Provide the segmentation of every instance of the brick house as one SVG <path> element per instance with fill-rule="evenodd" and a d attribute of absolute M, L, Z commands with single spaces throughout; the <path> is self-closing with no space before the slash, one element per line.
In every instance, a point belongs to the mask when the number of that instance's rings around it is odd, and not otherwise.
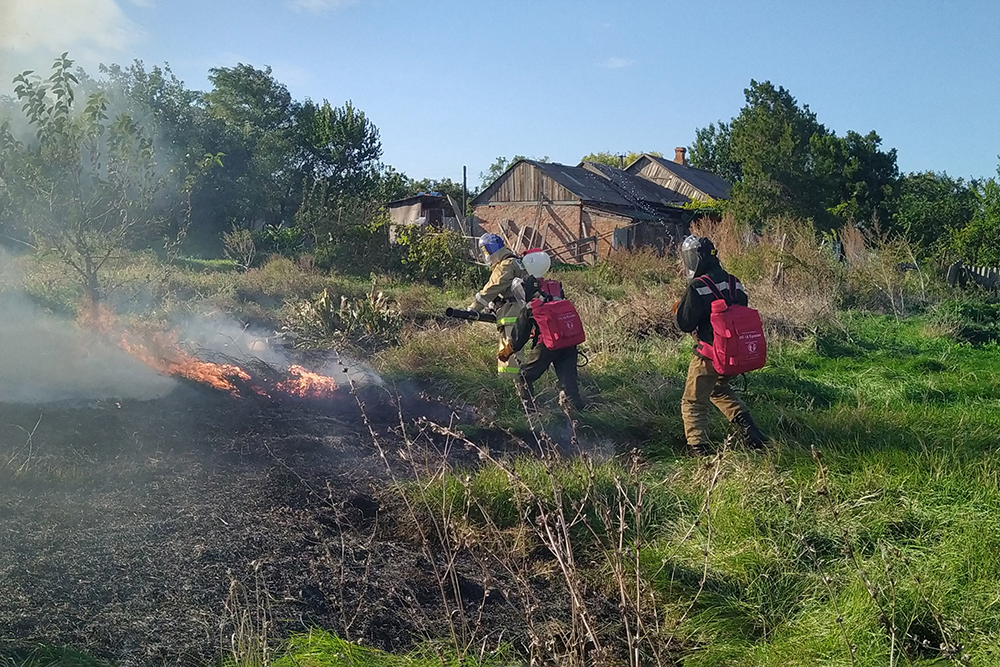
<path fill-rule="evenodd" d="M 672 248 L 688 231 L 689 214 L 682 206 L 693 198 L 677 187 L 667 188 L 641 172 L 634 173 L 599 163 L 587 162 L 574 166 L 520 159 L 472 201 L 474 235 L 484 231 L 500 234 L 517 253 L 532 247 L 544 247 L 558 262 L 594 264 L 614 252 L 642 248 L 652 248 L 662 253 Z"/>

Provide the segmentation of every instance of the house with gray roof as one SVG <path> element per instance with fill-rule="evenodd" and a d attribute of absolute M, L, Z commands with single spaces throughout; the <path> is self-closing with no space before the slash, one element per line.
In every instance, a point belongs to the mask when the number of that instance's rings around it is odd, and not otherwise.
<path fill-rule="evenodd" d="M 665 187 L 640 171 L 634 172 L 594 162 L 584 162 L 576 166 L 525 159 L 516 162 L 472 200 L 475 231 L 497 233 L 517 252 L 536 247 L 545 248 L 556 260 L 567 263 L 594 263 L 614 252 L 650 247 L 661 254 L 673 248 L 688 231 L 689 212 L 683 207 L 703 191 L 697 187 L 683 188 L 677 181 L 674 188 Z M 698 183 L 706 187 L 703 177 Z"/>

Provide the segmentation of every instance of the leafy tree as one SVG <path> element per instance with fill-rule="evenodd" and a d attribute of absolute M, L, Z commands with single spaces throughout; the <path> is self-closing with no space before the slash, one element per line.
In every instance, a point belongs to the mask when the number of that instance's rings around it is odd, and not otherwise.
<path fill-rule="evenodd" d="M 899 184 L 899 177 L 895 148 L 887 152 L 880 151 L 881 139 L 874 130 L 865 136 L 850 130 L 843 138 L 830 134 L 813 138 L 811 142 L 814 169 L 818 182 L 824 186 L 823 197 L 827 212 L 839 221 L 853 221 L 862 226 L 890 227 L 892 218 L 895 214 Z"/>
<path fill-rule="evenodd" d="M 107 98 L 101 93 L 91 94 L 81 110 L 73 90 L 80 80 L 70 71 L 73 63 L 65 53 L 53 62 L 52 73 L 45 81 L 27 71 L 14 78 L 15 92 L 30 125 L 36 130 L 36 140 L 23 142 L 13 136 L 9 122 L 0 127 L 0 188 L 4 205 L 0 211 L 5 227 L 16 229 L 39 251 L 54 253 L 66 266 L 94 307 L 110 290 L 106 271 L 134 248 L 147 247 L 159 238 L 167 249 L 174 247 L 169 236 L 168 207 L 181 205 L 179 200 L 160 202 L 164 180 L 153 143 L 134 120 L 124 112 L 109 120 Z"/>
<path fill-rule="evenodd" d="M 766 82 L 751 81 L 751 87 L 745 90 L 746 105 L 731 124 L 732 156 L 741 166 L 742 180 L 733 185 L 732 208 L 742 218 L 752 221 L 762 221 L 772 217 L 786 215 L 804 218 L 814 218 L 826 208 L 821 201 L 822 185 L 811 171 L 811 141 L 825 137 L 829 133 L 805 104 L 801 108 L 788 91 Z"/>
<path fill-rule="evenodd" d="M 300 183 L 295 170 L 295 120 L 300 108 L 292 99 L 286 87 L 273 78 L 269 66 L 261 70 L 241 63 L 232 68 L 211 68 L 208 77 L 214 88 L 203 96 L 207 116 L 215 122 L 224 147 L 224 169 L 217 173 L 214 185 L 226 204 L 226 224 L 247 227 L 263 224 L 291 224 L 296 209 L 297 187 Z"/>
<path fill-rule="evenodd" d="M 308 100 L 296 110 L 295 144 L 297 151 L 298 169 L 306 181 L 326 180 L 340 196 L 367 196 L 377 188 L 379 161 L 383 153 L 378 130 L 366 116 L 349 101 L 343 107 L 333 107 L 325 99 L 321 105 Z"/>
<path fill-rule="evenodd" d="M 926 252 L 933 251 L 950 242 L 955 233 L 969 224 L 977 211 L 976 184 L 967 184 L 961 179 L 954 179 L 943 173 L 923 172 L 908 174 L 900 179 L 895 215 L 890 222 L 889 230 L 899 234 Z"/>
<path fill-rule="evenodd" d="M 689 161 L 692 166 L 710 171 L 734 184 L 742 180 L 742 171 L 739 163 L 734 160 L 730 124 L 720 121 L 717 126 L 711 123 L 705 128 L 696 129 L 696 135 L 689 154 Z"/>
<path fill-rule="evenodd" d="M 975 183 L 972 188 L 976 205 L 972 220 L 965 226 L 953 232 L 952 249 L 963 260 L 974 265 L 1000 266 L 1000 168 L 998 168 L 998 178 L 991 178 L 981 184 Z"/>
<path fill-rule="evenodd" d="M 581 162 L 587 161 L 594 162 L 620 168 L 626 167 L 646 153 L 660 157 L 662 157 L 662 153 L 651 151 L 644 152 L 630 152 L 619 154 L 608 152 L 591 153 L 581 158 Z"/>
<path fill-rule="evenodd" d="M 876 220 L 886 221 L 892 215 L 898 179 L 895 150 L 881 151 L 881 137 L 872 131 L 865 136 L 852 131 L 842 138 L 823 126 L 807 105 L 800 105 L 788 90 L 752 80 L 745 92 L 746 104 L 732 121 L 697 130 L 692 150 L 692 164 L 711 170 L 734 182 L 732 197 L 726 208 L 741 218 L 756 225 L 771 217 L 790 216 L 814 220 L 820 229 L 830 229 L 849 219 L 863 225 Z"/>

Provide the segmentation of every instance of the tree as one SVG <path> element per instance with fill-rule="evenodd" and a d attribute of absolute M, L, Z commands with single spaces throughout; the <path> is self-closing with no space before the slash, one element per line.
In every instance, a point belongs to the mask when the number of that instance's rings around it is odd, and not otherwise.
<path fill-rule="evenodd" d="M 296 186 L 301 184 L 296 178 L 294 140 L 295 120 L 299 107 L 292 99 L 286 87 L 273 78 L 269 66 L 261 70 L 241 63 L 232 68 L 211 68 L 208 77 L 214 88 L 204 95 L 205 108 L 209 118 L 215 121 L 218 133 L 224 144 L 224 169 L 217 173 L 214 184 L 226 202 L 226 226 L 234 225 L 246 227 L 268 224 L 279 226 L 291 223 L 295 212 Z"/>
<path fill-rule="evenodd" d="M 696 129 L 695 139 L 691 147 L 689 159 L 692 166 L 712 172 L 734 184 L 742 181 L 742 171 L 739 163 L 734 160 L 732 143 L 731 128 L 729 124 L 719 121 L 717 126 L 711 123 L 705 128 Z"/>
<path fill-rule="evenodd" d="M 362 196 L 371 193 L 375 189 L 382 149 L 378 130 L 366 116 L 349 101 L 342 107 L 333 107 L 325 100 L 318 105 L 307 99 L 296 111 L 295 144 L 297 152 L 297 167 L 306 180 L 325 180 L 343 196 Z"/>
<path fill-rule="evenodd" d="M 405 196 L 411 196 L 422 193 L 428 192 L 435 192 L 452 197 L 456 203 L 461 203 L 463 195 L 463 187 L 461 183 L 455 182 L 448 178 L 442 179 L 433 179 L 409 180 L 406 189 L 407 191 Z"/>
<path fill-rule="evenodd" d="M 12 133 L 9 122 L 0 127 L 0 187 L 5 205 L 0 212 L 4 225 L 18 229 L 38 251 L 55 253 L 75 278 L 93 307 L 108 293 L 107 270 L 134 248 L 145 247 L 159 239 L 170 248 L 166 210 L 181 203 L 176 199 L 164 206 L 158 200 L 163 191 L 163 176 L 152 141 L 133 119 L 124 113 L 109 120 L 107 99 L 101 92 L 90 95 L 82 111 L 77 104 L 73 87 L 80 82 L 70 70 L 73 63 L 65 53 L 54 62 L 51 75 L 44 81 L 28 71 L 14 78 L 15 92 L 30 125 L 36 130 L 35 141 L 20 142 Z"/>
<path fill-rule="evenodd" d="M 969 225 L 977 211 L 976 184 L 967 184 L 961 179 L 954 179 L 943 173 L 923 172 L 905 175 L 900 180 L 895 215 L 889 222 L 889 229 L 915 244 L 925 253 L 940 250 L 943 244 L 951 243 L 954 234 Z"/>
<path fill-rule="evenodd" d="M 953 232 L 951 246 L 954 253 L 964 261 L 974 265 L 1000 267 L 1000 168 L 998 168 L 998 177 L 989 179 L 982 183 L 974 183 L 971 189 L 975 198 L 975 209 L 971 221 L 963 227 Z"/>
<path fill-rule="evenodd" d="M 819 229 L 829 229 L 850 220 L 865 226 L 875 220 L 884 222 L 892 216 L 898 180 L 895 149 L 885 152 L 881 150 L 881 139 L 874 131 L 864 135 L 855 132 L 839 137 L 820 123 L 808 105 L 800 105 L 788 90 L 770 83 L 751 80 L 750 87 L 744 90 L 746 104 L 732 121 L 697 130 L 692 150 L 692 164 L 712 171 L 734 182 L 732 197 L 726 208 L 744 220 L 756 225 L 772 217 L 789 216 L 814 220 Z"/>
<path fill-rule="evenodd" d="M 889 227 L 896 210 L 899 185 L 899 177 L 895 148 L 887 152 L 880 151 L 881 139 L 874 130 L 865 136 L 850 130 L 843 138 L 831 134 L 813 138 L 810 146 L 813 157 L 813 167 L 818 183 L 823 184 L 823 202 L 828 213 L 839 221 L 852 221 L 863 227 L 870 226 Z"/>
<path fill-rule="evenodd" d="M 822 186 L 811 171 L 811 142 L 829 133 L 805 104 L 801 108 L 788 91 L 767 82 L 759 83 L 752 80 L 749 88 L 745 90 L 746 105 L 731 123 L 732 158 L 741 165 L 742 179 L 733 186 L 732 209 L 745 219 L 755 221 L 785 215 L 803 218 L 817 218 L 827 208 L 820 203 Z"/>

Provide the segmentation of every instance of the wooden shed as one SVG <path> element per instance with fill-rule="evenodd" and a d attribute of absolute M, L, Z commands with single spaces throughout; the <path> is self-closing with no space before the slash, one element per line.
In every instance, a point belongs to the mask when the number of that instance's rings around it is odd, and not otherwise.
<path fill-rule="evenodd" d="M 686 231 L 685 214 L 678 196 L 655 183 L 607 165 L 586 162 L 575 166 L 520 159 L 472 201 L 476 234 L 485 231 L 500 234 L 517 253 L 532 247 L 544 247 L 556 260 L 567 263 L 593 263 L 617 250 L 652 247 L 663 253 L 679 240 Z"/>
<path fill-rule="evenodd" d="M 460 207 L 449 196 L 434 192 L 429 193 L 425 192 L 406 198 L 389 202 L 387 206 L 390 218 L 389 240 L 395 244 L 400 228 L 406 226 L 428 226 L 434 229 L 454 231 L 465 236 L 469 233 L 464 227 L 463 217 L 459 213 Z"/>

